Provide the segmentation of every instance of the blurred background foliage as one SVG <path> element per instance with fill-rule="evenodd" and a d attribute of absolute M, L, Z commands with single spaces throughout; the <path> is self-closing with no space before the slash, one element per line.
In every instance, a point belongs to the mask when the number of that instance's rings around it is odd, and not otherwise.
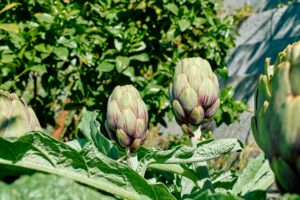
<path fill-rule="evenodd" d="M 100 110 L 99 121 L 104 121 L 108 96 L 116 85 L 133 84 L 141 93 L 143 99 L 148 107 L 151 124 L 158 124 L 166 125 L 166 116 L 172 117 L 168 96 L 168 89 L 176 62 L 181 58 L 199 56 L 208 59 L 216 73 L 223 78 L 227 78 L 226 57 L 230 48 L 234 46 L 234 38 L 237 32 L 238 17 L 230 15 L 220 17 L 218 12 L 221 8 L 221 1 L 215 0 L 114 0 L 101 0 L 81 1 L 63 0 L 1 0 L 0 5 L 0 67 L 1 71 L 0 82 L 0 88 L 16 93 L 24 98 L 35 110 L 42 126 L 50 130 L 55 137 L 59 138 L 67 132 L 67 138 L 76 137 L 77 131 L 76 125 L 81 113 L 84 109 L 91 110 Z M 218 125 L 224 122 L 229 124 L 238 119 L 238 115 L 246 109 L 245 103 L 234 101 L 232 88 L 224 88 L 221 93 L 221 108 L 215 118 Z"/>

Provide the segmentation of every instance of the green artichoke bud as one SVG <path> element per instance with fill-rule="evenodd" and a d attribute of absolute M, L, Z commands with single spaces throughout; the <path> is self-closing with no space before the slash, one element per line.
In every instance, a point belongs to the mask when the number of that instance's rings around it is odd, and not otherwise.
<path fill-rule="evenodd" d="M 277 182 L 282 191 L 285 192 L 300 193 L 300 107 L 300 41 L 291 45 L 287 46 L 285 50 L 279 54 L 274 65 L 270 67 L 269 58 L 266 62 L 265 75 L 261 75 L 259 81 L 258 88 L 255 95 L 255 114 L 252 120 L 252 129 L 256 142 L 265 153 L 275 174 Z"/>
<path fill-rule="evenodd" d="M 12 93 L 11 94 L 5 91 L 0 90 L 0 137 L 19 137 L 23 135 L 27 132 L 35 130 L 40 129 L 40 125 L 38 120 L 34 112 L 31 108 L 27 106 L 24 100 L 19 98 L 16 94 Z"/>
<path fill-rule="evenodd" d="M 219 92 L 219 85 L 218 80 L 215 74 L 214 74 L 208 61 L 199 57 L 195 58 L 186 58 L 177 63 L 175 70 L 174 78 L 170 90 L 170 100 L 172 105 L 176 120 L 180 125 L 186 125 L 195 127 L 199 127 L 201 125 L 205 126 L 210 121 L 211 117 L 215 114 L 218 109 L 220 105 Z"/>
<path fill-rule="evenodd" d="M 109 98 L 107 106 L 107 112 L 105 126 L 108 133 L 110 137 L 114 140 L 122 147 L 129 148 L 131 152 L 135 152 L 145 141 L 148 133 L 147 129 L 148 123 L 148 114 L 146 106 L 142 99 L 137 90 L 134 86 L 130 85 L 123 86 L 117 86 L 113 91 Z"/>

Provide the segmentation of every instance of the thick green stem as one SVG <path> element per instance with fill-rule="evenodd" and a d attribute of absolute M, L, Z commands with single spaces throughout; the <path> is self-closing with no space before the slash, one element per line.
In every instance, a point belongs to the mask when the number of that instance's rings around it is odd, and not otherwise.
<path fill-rule="evenodd" d="M 130 167 L 135 171 L 137 170 L 138 166 L 138 164 L 137 153 L 132 153 L 128 151 L 127 154 L 127 162 Z"/>
<path fill-rule="evenodd" d="M 197 173 L 199 175 L 200 181 L 200 187 L 204 190 L 209 190 L 212 192 L 214 192 L 214 188 L 212 183 L 210 179 L 208 170 L 207 163 L 206 161 L 202 162 L 192 163 L 194 169 Z M 191 146 L 196 147 L 197 147 L 198 142 L 202 141 L 201 140 L 201 128 L 200 126 L 197 130 L 193 131 L 193 136 L 190 137 L 190 142 Z"/>
<path fill-rule="evenodd" d="M 190 142 L 191 146 L 196 147 L 197 147 L 198 142 L 202 141 L 201 140 L 201 131 L 200 126 L 197 130 L 193 131 L 194 136 L 191 136 L 190 138 Z"/>

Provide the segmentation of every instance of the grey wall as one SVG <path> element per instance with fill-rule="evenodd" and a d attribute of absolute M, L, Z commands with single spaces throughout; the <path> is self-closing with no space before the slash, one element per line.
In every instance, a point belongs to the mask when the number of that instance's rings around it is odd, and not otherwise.
<path fill-rule="evenodd" d="M 254 14 L 245 20 L 240 26 L 239 31 L 240 36 L 237 38 L 236 43 L 237 47 L 233 49 L 229 58 L 228 59 L 228 68 L 230 77 L 228 81 L 222 82 L 223 85 L 231 85 L 236 87 L 236 97 L 239 99 L 246 99 L 251 107 L 253 108 L 253 93 L 256 87 L 257 78 L 264 70 L 265 57 L 270 57 L 272 64 L 276 59 L 277 54 L 284 49 L 287 45 L 300 39 L 300 3 L 294 3 L 287 7 L 276 9 L 272 9 Z"/>
<path fill-rule="evenodd" d="M 222 86 L 229 85 L 234 86 L 236 90 L 235 98 L 240 99 L 245 99 L 249 105 L 253 110 L 254 100 L 254 92 L 257 86 L 257 82 L 260 74 L 264 72 L 264 63 L 266 57 L 270 57 L 273 64 L 276 59 L 277 54 L 284 49 L 287 45 L 296 41 L 300 40 L 300 1 L 281 8 L 276 8 L 276 0 L 263 0 L 261 1 L 257 0 L 247 1 L 253 4 L 257 12 L 242 22 L 241 26 L 239 28 L 239 36 L 236 41 L 236 48 L 232 49 L 231 53 L 228 59 L 228 68 L 230 77 L 228 80 L 221 82 Z M 251 138 L 250 120 L 253 113 L 247 112 L 242 115 L 239 123 L 236 123 L 230 126 L 223 125 L 214 131 L 216 137 L 237 137 L 245 141 L 250 136 Z M 227 0 L 225 2 L 237 5 L 244 0 Z"/>
<path fill-rule="evenodd" d="M 279 8 L 292 3 L 300 2 L 299 0 L 225 0 L 223 1 L 225 9 L 230 10 L 234 10 L 238 9 L 242 7 L 246 4 L 251 5 L 256 13 L 261 12 L 267 11 L 267 10 Z"/>

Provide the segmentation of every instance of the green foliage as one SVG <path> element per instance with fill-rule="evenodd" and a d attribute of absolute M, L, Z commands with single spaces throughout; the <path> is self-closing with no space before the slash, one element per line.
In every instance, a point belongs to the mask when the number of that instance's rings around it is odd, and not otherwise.
<path fill-rule="evenodd" d="M 202 142 L 198 144 L 196 150 L 194 147 L 184 146 L 178 146 L 172 149 L 163 151 L 161 150 L 157 150 L 155 151 L 143 148 L 138 152 L 144 155 L 140 162 L 140 166 L 139 166 L 138 170 L 142 175 L 145 170 L 146 165 L 163 163 L 168 164 L 173 164 L 178 163 L 183 164 L 188 163 L 201 162 L 211 160 L 217 158 L 230 152 L 238 151 L 242 149 L 242 145 L 240 143 L 237 139 L 225 139 L 221 140 L 209 140 Z"/>
<path fill-rule="evenodd" d="M 237 197 L 230 194 L 219 193 L 211 194 L 207 192 L 204 192 L 198 195 L 194 196 L 193 196 L 190 198 L 185 198 L 188 200 L 242 200 L 242 198 Z"/>
<path fill-rule="evenodd" d="M 100 123 L 97 120 L 98 113 L 96 112 L 86 112 L 81 119 L 81 120 L 78 127 L 81 131 L 87 140 L 95 146 L 100 152 L 109 157 L 114 159 L 118 159 L 120 157 L 119 152 L 116 146 L 110 141 L 103 136 L 105 135 L 99 134 Z"/>
<path fill-rule="evenodd" d="M 101 200 L 112 200 L 116 198 L 108 196 L 102 194 L 93 189 L 81 185 L 69 179 L 53 175 L 37 173 L 30 176 L 26 175 L 18 179 L 10 185 L 6 184 L 0 182 L 0 200 L 11 200 L 22 199 L 39 200 L 43 199 L 52 200 L 81 199 L 82 200 L 96 199 Z"/>
<path fill-rule="evenodd" d="M 254 159 L 250 159 L 248 164 L 239 177 L 234 185 L 232 189 L 233 194 L 238 194 L 242 196 L 248 195 L 252 192 L 258 191 L 260 190 L 265 191 L 275 180 L 274 174 L 271 169 L 269 165 L 269 162 L 265 159 L 263 154 L 260 155 Z"/>
<path fill-rule="evenodd" d="M 22 0 L 6 0 L 0 2 L 0 34 L 0 61 L 1 73 L 0 84 L 2 89 L 15 91 L 19 96 L 23 96 L 35 109 L 43 127 L 48 124 L 55 125 L 54 112 L 61 108 L 75 110 L 78 115 L 84 107 L 90 110 L 98 109 L 102 111 L 99 118 L 103 123 L 107 99 L 113 88 L 120 84 L 133 84 L 140 91 L 149 111 L 151 123 L 160 123 L 165 124 L 163 117 L 170 111 L 167 88 L 170 84 L 175 64 L 180 58 L 200 56 L 208 60 L 213 68 L 221 75 L 226 76 L 226 65 L 225 58 L 230 47 L 234 45 L 235 26 L 232 18 L 226 17 L 222 20 L 217 14 L 217 9 L 220 5 L 217 0 L 198 0 L 188 1 L 184 0 L 166 1 L 141 0 L 137 1 L 96 1 Z"/>
<path fill-rule="evenodd" d="M 164 191 L 164 190 L 161 186 L 159 191 L 147 182 L 144 178 L 140 176 L 125 164 L 119 163 L 111 159 L 100 152 L 92 145 L 88 143 L 79 151 L 40 132 L 32 132 L 24 136 L 23 136 L 16 140 L 7 140 L 0 137 L 0 143 L 2 147 L 0 151 L 0 165 L 15 166 L 11 168 L 9 166 L 6 172 L 4 168 L 0 171 L 5 174 L 12 173 L 19 173 L 23 170 L 21 169 L 39 171 L 54 174 L 70 178 L 79 182 L 112 194 L 125 198 L 132 199 L 136 199 L 143 195 L 147 196 L 153 199 L 157 199 L 158 194 Z M 172 199 L 172 197 L 169 193 L 169 197 L 165 194 L 167 199 Z M 14 171 L 16 166 L 18 170 Z M 9 171 L 13 168 L 13 172 Z M 6 152 L 12 152 L 9 154 Z"/>
<path fill-rule="evenodd" d="M 300 195 L 294 194 L 287 194 L 283 195 L 284 196 L 280 199 L 283 200 L 300 200 Z"/>
<path fill-rule="evenodd" d="M 266 189 L 274 181 L 268 178 L 271 171 L 263 156 L 258 157 L 247 166 L 239 177 L 237 173 L 225 172 L 213 175 L 212 180 L 217 193 L 209 193 L 201 188 L 198 172 L 191 169 L 191 164 L 213 159 L 228 153 L 241 150 L 241 144 L 236 139 L 210 140 L 199 143 L 196 147 L 179 146 L 173 149 L 164 151 L 152 148 L 141 147 L 138 151 L 139 166 L 137 171 L 132 170 L 122 159 L 123 152 L 118 150 L 116 144 L 108 140 L 101 134 L 99 124 L 96 119 L 97 112 L 87 112 L 83 116 L 79 126 L 81 130 L 85 132 L 86 139 L 80 139 L 65 143 L 60 142 L 41 132 L 30 132 L 18 138 L 0 138 L 0 171 L 2 176 L 11 176 L 32 173 L 37 171 L 60 176 L 61 177 L 38 174 L 17 179 L 12 185 L 8 186 L 1 183 L 0 191 L 4 191 L 9 195 L 23 195 L 26 200 L 35 192 L 42 196 L 51 194 L 44 194 L 43 190 L 52 186 L 51 193 L 64 193 L 69 190 L 76 190 L 70 194 L 63 194 L 81 197 L 75 194 L 88 186 L 122 199 L 161 199 L 165 200 L 180 199 L 251 199 L 251 197 L 260 197 L 266 194 L 260 192 Z M 92 190 L 88 188 L 85 194 L 81 194 L 83 199 L 97 194 Z M 157 171 L 151 176 L 144 176 L 144 171 Z M 65 186 L 68 190 L 62 192 L 54 186 Z M 21 186 L 20 194 L 12 194 L 13 190 Z M 87 185 L 81 186 L 68 179 Z M 191 189 L 186 188 L 187 183 Z M 164 181 L 161 177 L 165 177 Z"/>

